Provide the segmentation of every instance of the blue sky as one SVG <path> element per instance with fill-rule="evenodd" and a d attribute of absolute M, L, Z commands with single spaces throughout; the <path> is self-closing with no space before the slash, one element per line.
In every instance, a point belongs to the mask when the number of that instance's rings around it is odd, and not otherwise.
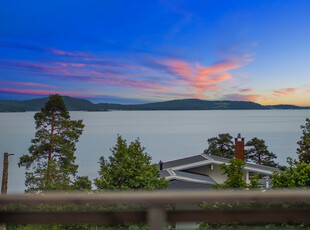
<path fill-rule="evenodd" d="M 137 103 L 187 98 L 198 98 L 208 100 L 246 100 L 266 104 L 285 104 L 310 105 L 310 26 L 310 2 L 305 0 L 257 1 L 211 1 L 206 0 L 182 1 L 85 1 L 78 0 L 56 1 L 18 1 L 1 1 L 0 16 L 0 99 L 14 99 L 21 100 L 41 97 L 54 93 L 90 99 L 95 102 L 108 102 Z"/>

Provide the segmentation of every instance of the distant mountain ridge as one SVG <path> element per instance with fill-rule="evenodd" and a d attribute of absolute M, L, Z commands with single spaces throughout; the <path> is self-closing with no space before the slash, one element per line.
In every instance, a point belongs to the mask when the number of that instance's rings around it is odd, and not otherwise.
<path fill-rule="evenodd" d="M 160 102 L 149 103 L 141 104 L 133 104 L 129 105 L 109 103 L 101 103 L 95 104 L 85 99 L 71 98 L 73 97 L 63 96 L 64 101 L 69 111 L 97 111 L 120 110 L 254 110 L 261 109 L 259 110 L 276 109 L 310 109 L 310 106 L 306 107 L 297 106 L 293 105 L 272 105 L 264 106 L 257 103 L 246 101 L 230 101 L 226 100 L 220 101 L 212 101 L 196 99 L 183 99 Z M 48 99 L 47 97 L 43 98 L 28 100 L 21 101 L 13 100 L 0 100 L 0 112 L 17 112 L 34 111 L 38 111 L 44 106 Z"/>

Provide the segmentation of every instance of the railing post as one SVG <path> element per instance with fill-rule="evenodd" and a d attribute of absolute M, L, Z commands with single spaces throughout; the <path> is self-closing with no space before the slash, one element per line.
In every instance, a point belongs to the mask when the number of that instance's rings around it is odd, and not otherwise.
<path fill-rule="evenodd" d="M 7 190 L 8 178 L 8 158 L 9 154 L 8 153 L 4 153 L 3 168 L 3 176 L 2 181 L 1 194 L 7 194 Z"/>
<path fill-rule="evenodd" d="M 147 219 L 150 229 L 151 230 L 161 230 L 165 229 L 166 219 L 167 218 L 166 214 L 166 210 L 162 207 L 149 207 L 147 214 Z"/>

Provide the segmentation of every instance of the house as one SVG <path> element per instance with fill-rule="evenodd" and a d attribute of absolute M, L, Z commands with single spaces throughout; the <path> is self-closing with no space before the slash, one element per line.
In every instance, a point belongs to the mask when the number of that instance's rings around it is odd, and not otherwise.
<path fill-rule="evenodd" d="M 160 175 L 170 182 L 169 190 L 199 189 L 210 189 L 214 185 L 223 183 L 227 179 L 226 175 L 223 175 L 219 167 L 220 164 L 229 164 L 229 159 L 227 158 L 211 155 L 202 154 L 175 160 L 166 162 L 160 162 L 159 169 L 160 167 Z M 246 163 L 244 168 L 245 174 L 244 180 L 248 183 L 250 182 L 250 176 L 254 173 L 261 174 L 266 176 L 263 181 L 266 187 L 268 187 L 270 180 L 269 182 L 268 176 L 272 175 L 274 171 L 278 171 L 277 168 L 249 163 Z M 240 134 L 237 139 L 235 137 L 235 158 L 238 158 L 244 160 L 244 138 L 240 138 Z"/>

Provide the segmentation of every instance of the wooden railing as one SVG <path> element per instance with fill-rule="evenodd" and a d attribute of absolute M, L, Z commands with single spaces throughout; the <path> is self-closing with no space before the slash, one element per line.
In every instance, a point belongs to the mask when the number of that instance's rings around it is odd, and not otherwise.
<path fill-rule="evenodd" d="M 310 191 L 306 190 L 300 191 L 292 190 L 290 191 L 269 191 L 265 192 L 257 191 L 223 192 L 206 191 L 170 192 L 115 192 L 90 194 L 80 193 L 64 193 L 42 194 L 4 195 L 0 196 L 0 203 L 1 207 L 7 207 L 0 212 L 0 224 L 98 224 L 108 225 L 129 224 L 148 223 L 151 229 L 164 229 L 167 223 L 190 222 L 225 223 L 257 224 L 292 222 L 310 222 L 310 203 Z M 296 206 L 289 208 L 271 208 L 267 205 L 259 208 L 217 209 L 206 209 L 198 208 L 197 204 L 224 204 L 231 203 L 246 204 L 250 202 L 263 203 L 302 203 L 307 204 L 302 207 Z M 98 210 L 95 209 L 91 210 L 63 211 L 40 211 L 31 208 L 40 205 L 57 205 L 63 207 L 67 205 L 74 205 L 78 207 L 88 207 L 95 206 L 110 207 L 114 205 L 112 209 Z M 23 207 L 18 211 L 14 210 L 14 206 Z M 115 208 L 115 205 L 121 205 L 127 208 Z"/>

